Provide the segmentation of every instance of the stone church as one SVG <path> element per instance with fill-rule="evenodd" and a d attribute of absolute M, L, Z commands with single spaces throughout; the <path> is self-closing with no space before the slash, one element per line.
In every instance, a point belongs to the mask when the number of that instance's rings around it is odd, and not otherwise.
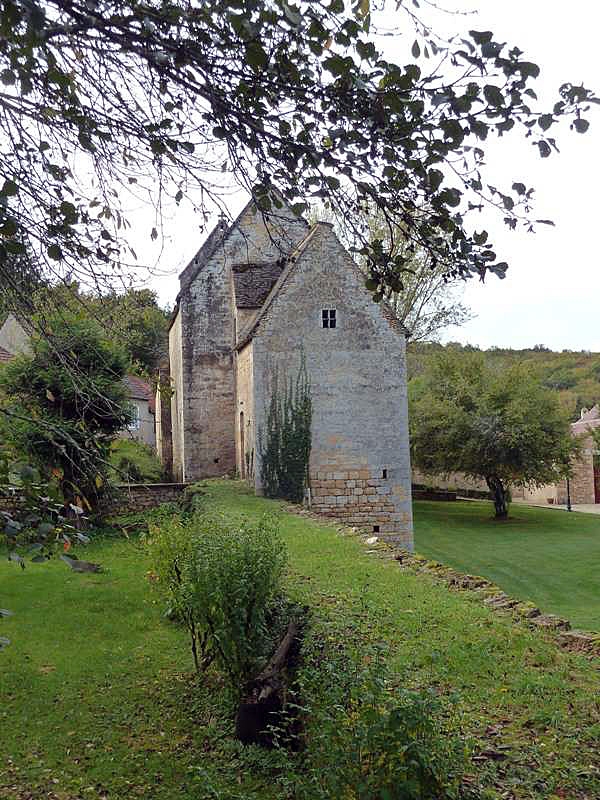
<path fill-rule="evenodd" d="M 235 472 L 253 482 L 261 493 L 261 447 L 275 374 L 294 377 L 304 362 L 310 381 L 312 405 L 312 443 L 309 467 L 309 485 L 312 510 L 364 528 L 412 548 L 411 484 L 407 411 L 406 332 L 387 304 L 374 304 L 359 268 L 337 238 L 330 224 L 321 221 L 311 227 L 284 205 L 265 218 L 251 201 L 229 227 L 221 220 L 180 277 L 180 289 L 169 332 L 169 375 L 163 374 L 171 386 L 157 404 L 157 446 L 164 463 L 171 463 L 174 479 L 186 482 Z"/>

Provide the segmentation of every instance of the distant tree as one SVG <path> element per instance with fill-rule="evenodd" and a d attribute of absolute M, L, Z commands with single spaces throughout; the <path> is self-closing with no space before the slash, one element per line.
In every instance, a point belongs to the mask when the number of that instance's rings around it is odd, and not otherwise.
<path fill-rule="evenodd" d="M 20 355 L 0 369 L 0 437 L 17 453 L 37 467 L 43 476 L 58 478 L 65 504 L 74 503 L 78 498 L 88 510 L 94 507 L 105 488 L 108 474 L 110 445 L 117 433 L 132 421 L 132 409 L 127 400 L 123 381 L 128 361 L 124 351 L 104 336 L 98 325 L 84 316 L 65 312 L 47 319 L 48 328 L 44 336 L 32 336 L 32 356 Z"/>
<path fill-rule="evenodd" d="M 400 260 L 404 266 L 402 273 L 382 292 L 394 309 L 398 318 L 409 331 L 411 342 L 435 341 L 446 328 L 462 326 L 474 316 L 460 299 L 466 281 L 458 274 L 449 274 L 447 268 L 433 257 L 427 249 L 416 245 L 399 224 L 391 225 L 380 212 L 373 210 L 365 216 L 372 247 L 383 252 L 388 252 L 393 259 Z M 378 287 L 377 281 L 370 277 L 367 281 L 367 287 L 375 291 Z M 369 264 L 365 258 L 365 266 Z"/>
<path fill-rule="evenodd" d="M 418 468 L 428 474 L 464 473 L 468 477 L 485 480 L 492 494 L 497 520 L 508 516 L 509 487 L 514 486 L 536 486 L 557 481 L 568 472 L 571 457 L 577 451 L 578 443 L 571 437 L 567 416 L 561 408 L 557 395 L 542 387 L 525 364 L 515 364 L 509 367 L 486 365 L 483 355 L 445 352 L 434 359 L 416 385 L 411 387 L 410 410 L 412 459 Z"/>

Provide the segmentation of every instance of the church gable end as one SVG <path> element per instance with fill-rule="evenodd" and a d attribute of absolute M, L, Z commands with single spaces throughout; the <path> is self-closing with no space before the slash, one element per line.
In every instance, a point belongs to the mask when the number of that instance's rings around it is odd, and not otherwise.
<path fill-rule="evenodd" d="M 312 386 L 313 413 L 310 482 L 313 508 L 323 514 L 341 518 L 412 547 L 412 530 L 405 355 L 405 337 L 398 321 L 373 302 L 356 265 L 338 241 L 330 225 L 321 223 L 307 236 L 271 292 L 259 316 L 241 342 L 251 341 L 253 353 L 255 431 L 264 430 L 274 371 L 293 379 L 304 357 Z M 256 480 L 260 489 L 260 458 L 256 452 Z"/>

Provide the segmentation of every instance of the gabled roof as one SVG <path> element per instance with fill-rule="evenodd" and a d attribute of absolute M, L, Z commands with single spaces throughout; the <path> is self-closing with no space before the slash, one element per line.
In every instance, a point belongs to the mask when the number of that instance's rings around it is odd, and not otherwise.
<path fill-rule="evenodd" d="M 273 303 L 285 285 L 307 247 L 324 227 L 330 229 L 334 226 L 328 222 L 317 222 L 287 259 L 287 263 L 281 274 L 273 286 L 259 312 L 246 329 L 242 331 L 235 349 L 240 349 L 251 340 L 266 313 Z M 380 306 L 383 315 L 393 329 L 407 336 L 409 332 L 400 321 L 391 307 L 386 301 L 381 301 Z M 345 254 L 350 268 L 354 270 L 362 283 L 365 279 L 355 261 L 340 243 L 341 247 Z"/>
<path fill-rule="evenodd" d="M 284 269 L 285 261 L 281 259 L 276 262 L 254 263 L 241 264 L 232 266 L 232 271 L 234 286 L 236 307 L 242 309 L 258 309 L 263 305 L 270 291 Z"/>
<path fill-rule="evenodd" d="M 228 227 L 224 219 L 221 219 L 213 229 L 202 246 L 188 265 L 179 275 L 181 287 L 177 302 L 181 293 L 185 292 L 214 254 L 219 246 L 225 243 L 229 236 L 238 225 L 246 213 L 255 203 L 254 198 L 250 198 L 233 222 Z M 264 216 L 276 220 L 281 209 L 273 209 Z M 283 205 L 282 208 L 286 208 L 291 211 L 283 196 L 275 192 Z M 294 216 L 294 220 L 308 228 L 308 223 L 301 217 Z"/>

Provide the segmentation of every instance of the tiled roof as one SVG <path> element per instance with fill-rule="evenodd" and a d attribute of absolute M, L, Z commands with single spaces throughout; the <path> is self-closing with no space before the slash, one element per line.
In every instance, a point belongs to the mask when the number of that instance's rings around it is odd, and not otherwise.
<path fill-rule="evenodd" d="M 272 288 L 281 274 L 284 265 L 282 260 L 276 262 L 239 264 L 232 267 L 236 304 L 237 308 L 255 309 L 260 308 L 263 304 Z"/>
<path fill-rule="evenodd" d="M 0 363 L 8 362 L 8 361 L 12 360 L 14 356 L 9 352 L 2 347 L 0 345 Z"/>
<path fill-rule="evenodd" d="M 150 401 L 152 398 L 152 392 L 149 384 L 137 376 L 129 373 L 123 380 L 128 392 L 129 397 L 136 399 L 140 399 Z"/>

